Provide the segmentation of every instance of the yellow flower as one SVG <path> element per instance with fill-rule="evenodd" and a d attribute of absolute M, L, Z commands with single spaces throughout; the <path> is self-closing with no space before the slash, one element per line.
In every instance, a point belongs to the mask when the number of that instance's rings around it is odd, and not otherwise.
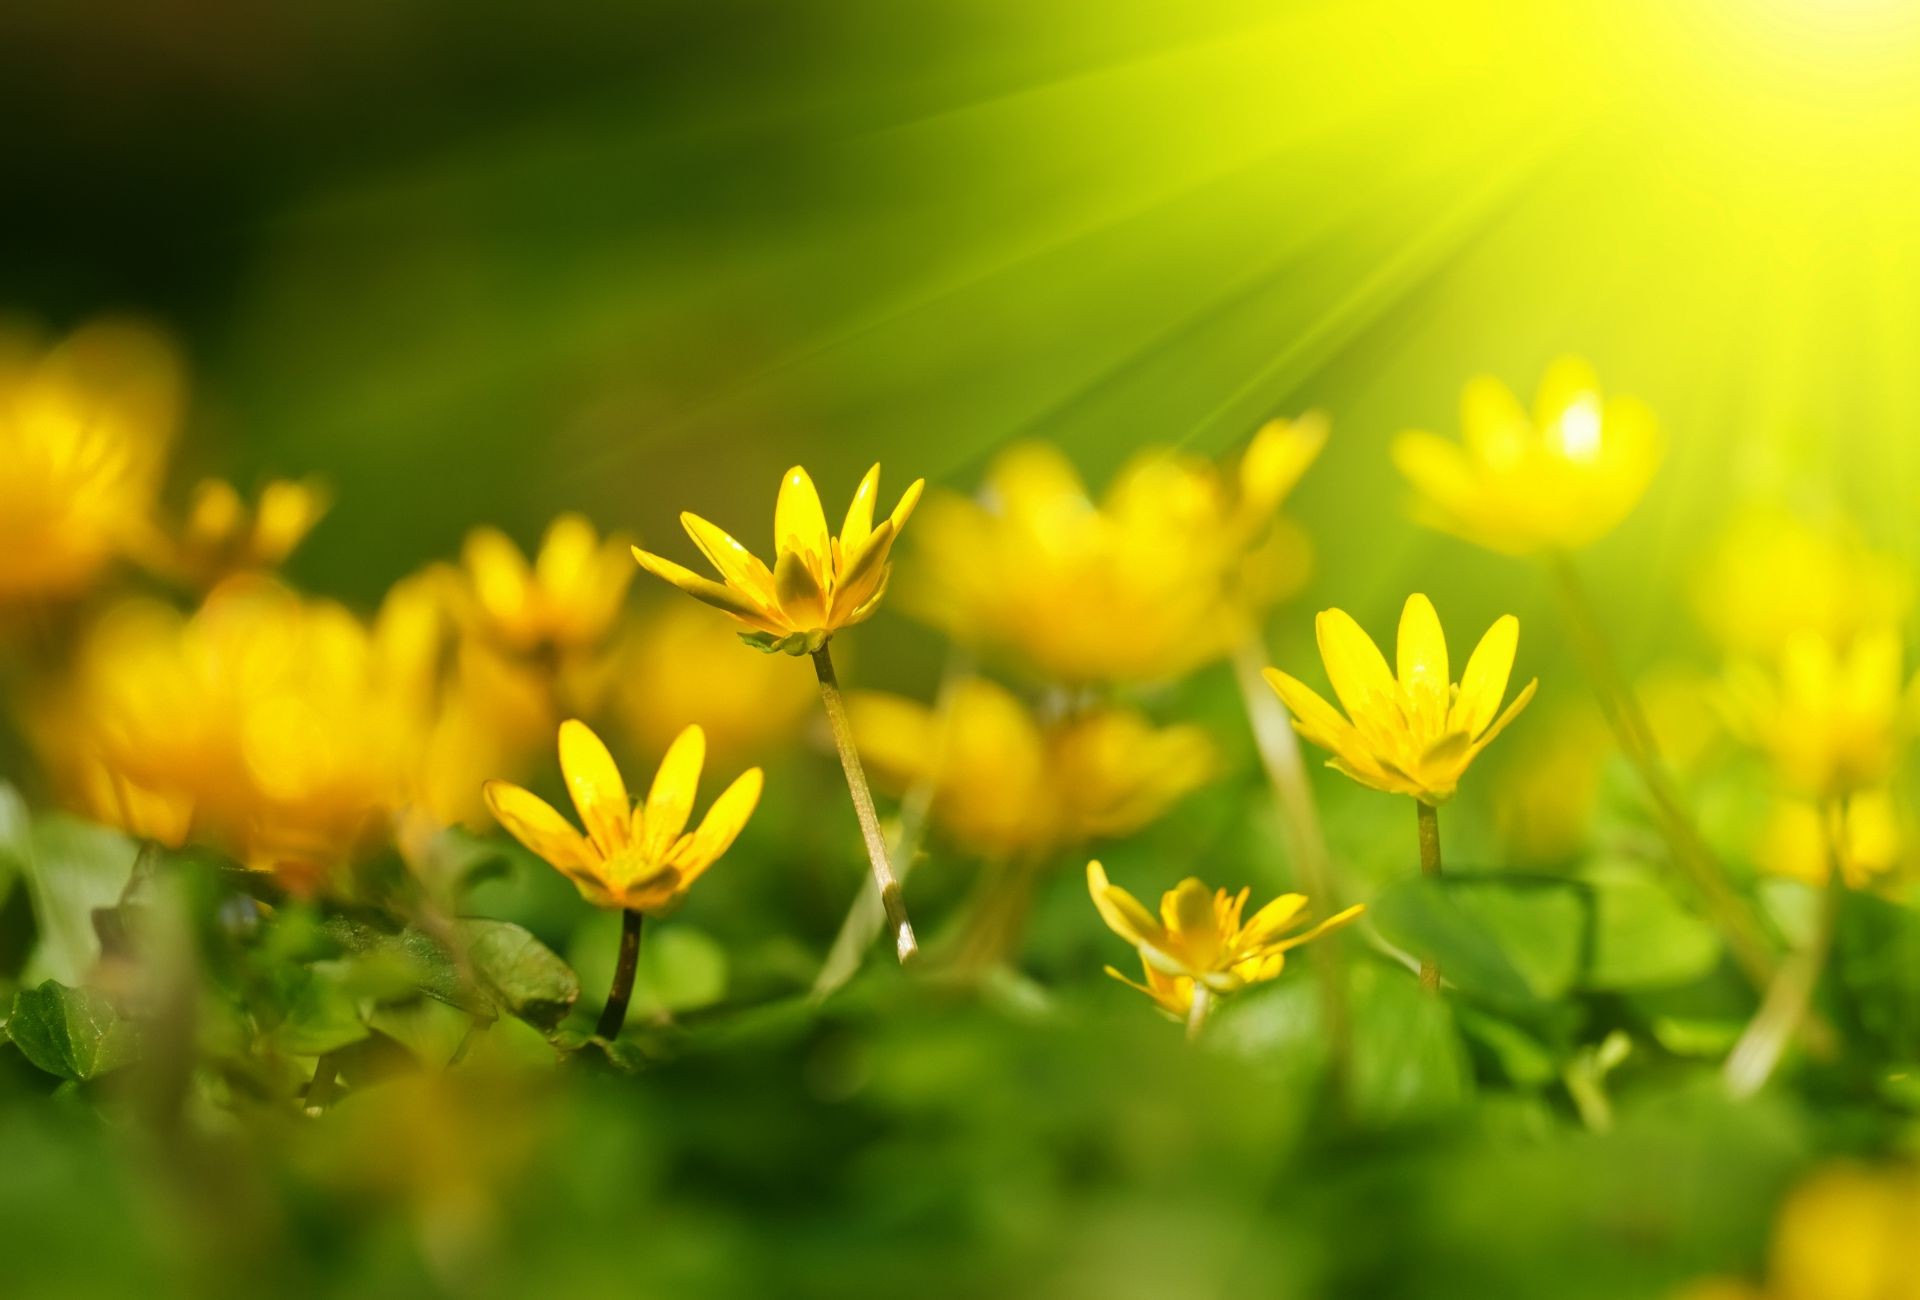
<path fill-rule="evenodd" d="M 1912 603 L 1912 582 L 1897 559 L 1871 549 L 1843 522 L 1820 527 L 1788 511 L 1755 508 L 1738 517 L 1712 551 L 1695 584 L 1695 602 L 1704 624 L 1729 654 L 1752 657 L 1775 657 L 1795 633 L 1809 632 L 1841 646 L 1865 631 L 1901 625 Z"/>
<path fill-rule="evenodd" d="M 602 741 L 583 723 L 570 719 L 559 728 L 559 754 L 563 775 L 586 834 L 581 834 L 547 803 L 521 787 L 500 780 L 486 783 L 485 798 L 496 819 L 521 843 L 574 882 L 584 898 L 598 907 L 655 914 L 670 908 L 731 845 L 756 807 L 762 788 L 762 770 L 753 767 L 739 777 L 715 800 L 696 831 L 686 832 L 705 756 L 705 736 L 698 726 L 688 726 L 671 745 L 658 770 L 645 803 L 632 805 L 620 773 Z"/>
<path fill-rule="evenodd" d="M 916 613 L 967 644 L 1008 649 L 1049 680 L 1072 684 L 1152 681 L 1175 677 L 1222 656 L 1244 635 L 1248 619 L 1301 588 L 1309 566 L 1309 547 L 1299 530 L 1277 516 L 1278 508 L 1326 443 L 1327 425 L 1319 416 L 1264 426 L 1230 474 L 1204 459 L 1151 448 L 1125 466 L 1096 505 L 1072 465 L 1052 447 L 1035 444 L 1012 447 L 993 461 L 978 501 L 943 493 L 930 501 L 917 549 Z"/>
<path fill-rule="evenodd" d="M 515 654 L 553 654 L 590 650 L 601 643 L 617 619 L 633 573 L 625 557 L 628 541 L 617 533 L 601 539 L 589 520 L 570 512 L 553 519 L 531 564 L 510 538 L 496 528 L 484 527 L 470 531 L 463 549 L 463 570 L 452 585 L 454 611 L 472 632 Z"/>
<path fill-rule="evenodd" d="M 1897 633 L 1883 631 L 1860 635 L 1843 651 L 1816 634 L 1803 632 L 1790 637 L 1772 674 L 1751 663 L 1736 665 L 1728 674 L 1729 724 L 1740 737 L 1769 757 L 1785 786 L 1813 799 L 1832 800 L 1887 783 L 1911 729 L 1913 704 L 1903 670 L 1901 641 Z"/>
<path fill-rule="evenodd" d="M 1216 762 L 1211 744 L 1196 727 L 1158 728 L 1130 709 L 1102 708 L 1044 723 L 1015 695 L 989 680 L 969 677 L 955 684 L 942 708 L 934 709 L 904 697 L 862 692 L 848 699 L 856 742 L 877 783 L 897 794 L 930 785 L 932 819 L 957 843 L 985 858 L 1027 857 L 1091 838 L 1123 836 L 1144 827 L 1213 775 Z"/>
<path fill-rule="evenodd" d="M 143 326 L 100 322 L 83 327 L 55 347 L 42 351 L 24 336 L 0 328 L 0 508 L 0 602 L 73 595 L 87 587 L 111 559 L 152 544 L 152 513 L 167 450 L 178 421 L 183 385 L 180 362 L 168 341 Z"/>
<path fill-rule="evenodd" d="M 251 509 L 230 482 L 211 478 L 197 485 L 180 536 L 174 544 L 170 567 L 206 587 L 233 573 L 275 570 L 282 565 L 329 509 L 330 499 L 326 490 L 314 481 L 273 480 L 266 484 Z"/>
<path fill-rule="evenodd" d="M 711 753 L 738 755 L 777 747 L 793 736 L 818 697 L 805 675 L 792 672 L 790 664 L 761 655 L 740 654 L 733 621 L 706 607 L 672 598 L 646 608 L 614 651 L 615 683 L 611 708 L 641 752 L 662 752 L 684 726 L 697 722 L 705 729 Z"/>
<path fill-rule="evenodd" d="M 1511 391 L 1491 377 L 1476 377 L 1463 390 L 1460 444 L 1425 431 L 1400 434 L 1392 449 L 1394 462 L 1415 490 L 1415 515 L 1421 522 L 1497 551 L 1518 554 L 1588 545 L 1613 529 L 1641 498 L 1662 458 L 1663 444 L 1652 413 L 1634 398 L 1604 398 L 1591 368 L 1574 357 L 1553 362 L 1541 383 L 1531 418 Z"/>
<path fill-rule="evenodd" d="M 1538 679 L 1529 681 L 1503 713 L 1499 711 L 1517 650 L 1518 620 L 1507 614 L 1492 624 L 1470 657 L 1460 683 L 1452 684 L 1444 635 L 1434 607 L 1424 595 L 1414 594 L 1406 601 L 1399 625 L 1396 679 L 1376 645 L 1350 616 L 1340 609 L 1324 610 L 1316 621 L 1317 640 L 1326 671 L 1346 716 L 1296 679 L 1271 667 L 1264 675 L 1289 708 L 1300 735 L 1334 754 L 1329 765 L 1355 780 L 1379 790 L 1410 795 L 1432 806 L 1450 799 L 1468 766 L 1534 697 Z"/>
<path fill-rule="evenodd" d="M 762 649 L 798 655 L 818 651 L 836 631 L 867 620 L 877 608 L 890 579 L 890 550 L 921 496 L 923 480 L 913 481 L 886 520 L 873 524 L 880 469 L 876 463 L 861 480 L 837 537 L 830 534 L 818 492 L 803 467 L 791 467 L 783 480 L 775 508 L 775 564 L 771 569 L 723 530 L 689 511 L 681 514 L 683 527 L 723 580 L 716 583 L 670 561 L 635 547 L 632 553 L 642 568 L 754 629 L 741 637 Z"/>
<path fill-rule="evenodd" d="M 1829 880 L 1833 858 L 1827 819 L 1839 814 L 1843 881 L 1849 888 L 1862 889 L 1900 866 L 1903 838 L 1899 816 L 1892 794 L 1883 788 L 1859 792 L 1846 801 L 1843 814 L 1802 799 L 1780 799 L 1763 831 L 1757 856 L 1761 869 L 1819 887 Z"/>
<path fill-rule="evenodd" d="M 1211 892 L 1200 880 L 1189 877 L 1163 895 L 1158 917 L 1125 890 L 1110 884 L 1101 863 L 1093 860 L 1087 867 L 1088 887 L 1096 909 L 1109 928 L 1137 949 L 1146 971 L 1146 983 L 1135 983 L 1111 966 L 1106 973 L 1149 995 L 1167 1012 L 1183 1018 L 1191 1011 L 1196 987 L 1224 995 L 1280 975 L 1286 952 L 1351 921 L 1365 909 L 1358 904 L 1303 932 L 1287 933 L 1302 921 L 1308 898 L 1299 894 L 1282 894 L 1242 923 L 1242 913 L 1250 893 L 1247 888 L 1232 896 L 1223 889 Z"/>
<path fill-rule="evenodd" d="M 1832 1165 L 1815 1173 L 1789 1195 L 1774 1226 L 1765 1286 L 1756 1287 L 1731 1279 L 1708 1279 L 1683 1289 L 1675 1300 L 1920 1300 L 1920 1267 L 1916 1267 L 1915 1241 L 1920 1240 L 1920 1178 L 1908 1167 L 1877 1169 L 1851 1165 Z"/>

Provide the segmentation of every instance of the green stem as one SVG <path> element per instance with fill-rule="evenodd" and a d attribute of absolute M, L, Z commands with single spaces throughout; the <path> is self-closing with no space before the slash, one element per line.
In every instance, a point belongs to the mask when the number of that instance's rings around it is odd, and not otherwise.
<path fill-rule="evenodd" d="M 610 1042 L 617 1038 L 625 1023 L 634 985 L 641 940 L 643 913 L 631 909 L 622 911 L 622 930 L 616 966 L 608 998 L 596 1028 L 598 1037 Z"/>
<path fill-rule="evenodd" d="M 1673 850 L 1673 861 L 1720 932 L 1739 967 L 1755 989 L 1764 992 L 1774 979 L 1777 963 L 1755 919 L 1734 892 L 1720 863 L 1688 816 L 1658 750 L 1654 734 L 1637 697 L 1614 660 L 1591 601 L 1571 559 L 1563 553 L 1554 554 L 1551 564 L 1576 647 L 1584 662 L 1603 713 L 1650 799 L 1655 819 Z"/>
<path fill-rule="evenodd" d="M 880 901 L 894 935 L 897 959 L 904 965 L 918 953 L 918 945 L 905 907 L 899 879 L 894 874 L 880 826 L 831 659 L 829 646 L 823 644 L 812 656 L 819 681 L 823 702 L 862 832 Z"/>
<path fill-rule="evenodd" d="M 1436 880 L 1443 874 L 1437 808 L 1421 800 L 1416 800 L 1420 857 L 1423 876 Z M 1437 962 L 1429 957 L 1423 957 L 1420 964 L 1419 977 L 1421 988 L 1430 993 L 1437 994 L 1440 988 L 1440 974 Z"/>

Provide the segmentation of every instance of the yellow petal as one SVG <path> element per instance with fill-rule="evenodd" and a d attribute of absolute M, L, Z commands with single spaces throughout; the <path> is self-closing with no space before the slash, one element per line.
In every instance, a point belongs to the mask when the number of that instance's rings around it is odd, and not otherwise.
<path fill-rule="evenodd" d="M 630 828 L 629 796 L 620 773 L 605 745 L 589 727 L 578 719 L 568 719 L 559 728 L 559 755 L 562 772 L 575 806 L 590 838 L 603 857 L 613 857 L 626 847 Z"/>
<path fill-rule="evenodd" d="M 620 905 L 625 909 L 651 914 L 666 910 L 677 898 L 685 884 L 679 871 L 669 865 L 627 885 L 621 892 Z"/>
<path fill-rule="evenodd" d="M 1542 379 L 1536 395 L 1534 418 L 1536 428 L 1545 436 L 1576 406 L 1589 408 L 1597 418 L 1601 408 L 1600 384 L 1591 366 L 1581 358 L 1564 355 L 1551 363 Z"/>
<path fill-rule="evenodd" d="M 1477 738 L 1494 717 L 1506 690 L 1517 651 L 1518 621 L 1513 615 L 1498 618 L 1483 636 L 1470 657 L 1448 720 L 1448 726 Z"/>
<path fill-rule="evenodd" d="M 890 518 L 896 535 L 903 529 L 920 499 L 924 489 L 924 479 L 916 479 L 905 491 L 891 513 Z"/>
<path fill-rule="evenodd" d="M 798 630 L 811 630 L 827 624 L 827 600 L 814 567 L 807 557 L 797 550 L 781 551 L 774 569 L 774 586 L 779 609 L 785 620 Z"/>
<path fill-rule="evenodd" d="M 475 596 L 485 613 L 498 621 L 516 617 L 525 606 L 532 579 L 532 573 L 523 554 L 503 532 L 491 527 L 480 527 L 467 534 L 462 555 L 470 576 Z"/>
<path fill-rule="evenodd" d="M 1097 860 L 1089 862 L 1087 870 L 1088 887 L 1093 902 L 1102 919 L 1116 934 L 1137 947 L 1159 944 L 1165 940 L 1164 929 L 1152 914 L 1133 896 L 1125 890 L 1110 884 L 1101 864 Z"/>
<path fill-rule="evenodd" d="M 832 615 L 836 622 L 869 600 L 882 582 L 885 566 L 896 531 L 890 518 L 871 532 L 858 550 L 849 553 L 846 566 L 837 578 L 832 596 Z"/>
<path fill-rule="evenodd" d="M 775 556 L 796 552 L 805 558 L 817 580 L 824 578 L 828 559 L 831 553 L 830 537 L 818 492 L 804 468 L 796 465 L 787 471 L 777 498 L 775 520 Z"/>
<path fill-rule="evenodd" d="M 762 770 L 754 767 L 735 779 L 711 806 L 697 830 L 674 849 L 671 858 L 686 883 L 691 883 L 729 849 L 755 810 L 761 796 L 764 780 Z"/>
<path fill-rule="evenodd" d="M 1188 877 L 1162 896 L 1161 919 L 1166 929 L 1181 938 L 1203 936 L 1217 932 L 1217 919 L 1214 893 L 1196 878 Z"/>
<path fill-rule="evenodd" d="M 1435 692 L 1444 707 L 1450 693 L 1451 680 L 1447 649 L 1440 621 L 1430 600 L 1424 594 L 1414 593 L 1405 602 L 1398 627 L 1397 664 L 1399 683 L 1411 694 L 1417 687 Z"/>
<path fill-rule="evenodd" d="M 483 798 L 497 822 L 530 851 L 557 868 L 568 873 L 597 866 L 598 859 L 582 836 L 551 806 L 534 794 L 512 783 L 495 780 L 483 784 Z"/>
<path fill-rule="evenodd" d="M 869 469 L 857 488 L 846 515 L 838 538 L 843 555 L 850 556 L 856 553 L 865 543 L 872 530 L 872 524 L 881 467 L 877 463 Z"/>
<path fill-rule="evenodd" d="M 1276 419 L 1263 426 L 1254 436 L 1240 462 L 1239 475 L 1242 500 L 1250 510 L 1263 514 L 1277 507 L 1287 496 L 1324 447 L 1328 436 L 1328 423 L 1324 415 L 1312 413 L 1291 421 Z"/>
<path fill-rule="evenodd" d="M 1274 946 L 1274 951 L 1282 952 L 1293 949 L 1329 932 L 1349 924 L 1366 910 L 1365 904 L 1358 904 L 1348 908 L 1303 932 L 1287 937 Z"/>
<path fill-rule="evenodd" d="M 667 559 L 633 547 L 632 554 L 642 568 L 699 600 L 722 610 L 760 629 L 778 633 L 787 630 L 745 592 L 702 577 Z"/>
<path fill-rule="evenodd" d="M 646 801 L 644 854 L 650 862 L 662 860 L 684 830 L 695 799 L 706 750 L 704 730 L 696 724 L 683 729 L 670 746 L 657 771 Z"/>
<path fill-rule="evenodd" d="M 598 536 L 592 524 L 578 513 L 566 513 L 555 518 L 546 531 L 534 563 L 534 575 L 539 585 L 549 593 L 563 593 L 573 590 L 593 563 L 598 543 Z"/>
<path fill-rule="evenodd" d="M 1470 380 L 1463 390 L 1460 416 L 1464 443 L 1476 461 L 1491 468 L 1502 469 L 1512 466 L 1524 455 L 1534 434 L 1524 408 L 1510 389 L 1496 379 L 1482 375 Z"/>
<path fill-rule="evenodd" d="M 1350 615 L 1339 609 L 1328 609 L 1316 618 L 1317 641 L 1330 682 L 1349 718 L 1357 721 L 1396 695 L 1396 683 L 1378 647 Z"/>
<path fill-rule="evenodd" d="M 1472 747 L 1471 754 L 1476 756 L 1490 744 L 1525 708 L 1536 693 L 1538 681 L 1533 678 L 1521 691 L 1500 717 L 1477 740 Z"/>
<path fill-rule="evenodd" d="M 690 512 L 683 512 L 680 517 L 683 528 L 727 584 L 742 589 L 762 604 L 773 600 L 774 585 L 772 574 L 765 564 L 728 533 L 701 517 Z"/>
<path fill-rule="evenodd" d="M 1295 893 L 1280 895 L 1257 911 L 1246 923 L 1239 937 L 1242 944 L 1249 948 L 1261 947 L 1291 924 L 1308 902 L 1306 895 Z"/>

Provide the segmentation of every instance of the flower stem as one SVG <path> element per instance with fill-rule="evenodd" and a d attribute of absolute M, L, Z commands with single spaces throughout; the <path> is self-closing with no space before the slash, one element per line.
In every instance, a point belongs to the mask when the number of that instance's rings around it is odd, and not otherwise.
<path fill-rule="evenodd" d="M 643 913 L 632 909 L 622 911 L 622 930 L 616 967 L 608 998 L 596 1028 L 599 1037 L 610 1042 L 616 1038 L 624 1026 L 632 994 L 640 948 Z"/>
<path fill-rule="evenodd" d="M 1194 984 L 1189 1014 L 1187 1019 L 1186 1038 L 1189 1043 L 1197 1041 L 1211 1012 L 1211 997 L 1209 989 L 1197 980 Z"/>
<path fill-rule="evenodd" d="M 918 953 L 918 945 L 905 907 L 900 884 L 893 871 L 870 792 L 827 645 L 811 654 L 820 684 L 823 702 L 864 838 L 877 889 L 888 924 L 893 928 L 897 958 L 903 965 Z"/>
<path fill-rule="evenodd" d="M 1845 808 L 1842 802 L 1827 810 L 1826 822 L 1829 871 L 1813 933 L 1806 946 L 1781 965 L 1777 975 L 1766 990 L 1759 1009 L 1725 1062 L 1724 1078 L 1730 1093 L 1737 1098 L 1751 1097 L 1763 1087 L 1777 1067 L 1789 1040 L 1805 1028 L 1815 990 L 1830 955 L 1841 897 L 1846 887 Z"/>
<path fill-rule="evenodd" d="M 1777 963 L 1754 918 L 1730 886 L 1720 864 L 1685 811 L 1658 749 L 1654 734 L 1634 691 L 1626 682 L 1614 660 L 1585 587 L 1569 556 L 1556 552 L 1551 564 L 1577 650 L 1583 659 L 1604 716 L 1645 788 L 1656 820 L 1673 851 L 1675 863 L 1724 938 L 1735 961 L 1754 988 L 1765 993 L 1774 978 Z"/>
<path fill-rule="evenodd" d="M 1437 880 L 1442 875 L 1442 864 L 1437 809 L 1424 801 L 1416 800 L 1420 857 L 1423 876 Z M 1419 977 L 1421 989 L 1436 995 L 1440 988 L 1440 974 L 1437 962 L 1428 957 L 1423 957 L 1420 964 Z"/>
<path fill-rule="evenodd" d="M 1237 646 L 1234 657 L 1235 674 L 1255 742 L 1278 805 L 1300 883 L 1319 914 L 1332 915 L 1339 909 L 1328 851 L 1298 741 L 1286 706 L 1261 678 L 1268 653 L 1258 633 L 1251 631 Z M 1349 1095 L 1352 1075 L 1352 1039 L 1343 943 L 1339 936 L 1330 936 L 1310 946 L 1321 990 L 1334 1089 L 1343 1106 Z"/>

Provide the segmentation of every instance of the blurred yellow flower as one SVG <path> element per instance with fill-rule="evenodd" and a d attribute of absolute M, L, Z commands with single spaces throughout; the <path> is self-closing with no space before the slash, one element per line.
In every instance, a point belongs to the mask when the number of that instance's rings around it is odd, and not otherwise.
<path fill-rule="evenodd" d="M 1087 839 L 1124 836 L 1144 827 L 1213 775 L 1216 764 L 1212 745 L 1197 727 L 1157 728 L 1133 710 L 1101 707 L 1043 723 L 1013 692 L 982 678 L 967 678 L 954 685 L 940 710 L 900 696 L 864 692 L 849 698 L 849 709 L 859 750 L 879 783 L 898 794 L 929 783 L 932 819 L 957 843 L 986 859 L 1034 856 Z"/>
<path fill-rule="evenodd" d="M 1795 633 L 1812 633 L 1835 645 L 1844 645 L 1861 632 L 1900 625 L 1912 605 L 1912 581 L 1896 558 L 1871 550 L 1844 521 L 1820 527 L 1789 511 L 1753 508 L 1738 516 L 1709 554 L 1694 583 L 1695 604 L 1706 627 L 1731 656 L 1768 658 L 1777 655 Z"/>
<path fill-rule="evenodd" d="M 943 493 L 930 500 L 916 553 L 915 612 L 966 644 L 1006 648 L 1049 680 L 1072 684 L 1151 681 L 1177 676 L 1227 653 L 1245 633 L 1249 618 L 1301 588 L 1309 568 L 1310 548 L 1299 530 L 1277 515 L 1279 507 L 1323 447 L 1328 433 L 1325 419 L 1312 415 L 1295 421 L 1275 420 L 1260 430 L 1230 474 L 1207 460 L 1153 448 L 1126 465 L 1096 505 L 1073 466 L 1055 449 L 1038 443 L 1011 448 L 994 459 L 978 501 Z"/>
<path fill-rule="evenodd" d="M 1763 829 L 1756 856 L 1759 867 L 1770 873 L 1818 886 L 1826 884 L 1831 874 L 1836 837 L 1830 833 L 1828 818 L 1840 817 L 1837 845 L 1841 855 L 1842 879 L 1849 888 L 1862 889 L 1900 866 L 1904 839 L 1897 807 L 1890 790 L 1872 789 L 1853 794 L 1839 811 L 1809 801 L 1789 798 L 1779 800 Z"/>
<path fill-rule="evenodd" d="M 644 803 L 633 805 L 618 769 L 604 744 L 583 722 L 567 720 L 559 730 L 559 760 L 573 803 L 586 830 L 584 836 L 543 800 L 517 785 L 497 780 L 485 784 L 485 799 L 498 822 L 526 847 L 573 881 L 584 898 L 597 907 L 653 914 L 668 910 L 733 843 L 759 801 L 763 780 L 760 768 L 748 769 L 717 798 L 696 830 L 686 832 L 705 758 L 705 736 L 698 726 L 687 727 L 668 749 Z"/>
<path fill-rule="evenodd" d="M 1764 1285 L 1758 1287 L 1730 1279 L 1709 1279 L 1684 1288 L 1675 1300 L 1920 1300 L 1920 1200 L 1920 1176 L 1906 1167 L 1879 1169 L 1835 1164 L 1815 1173 L 1789 1195 L 1775 1223 Z"/>
<path fill-rule="evenodd" d="M 798 655 L 818 651 L 835 632 L 866 620 L 876 610 L 889 582 L 891 548 L 920 498 L 924 480 L 914 480 L 886 519 L 873 524 L 880 472 L 877 463 L 867 472 L 856 491 L 837 537 L 830 534 L 819 495 L 805 469 L 796 465 L 785 474 L 775 507 L 775 563 L 772 570 L 730 535 L 696 514 L 682 512 L 683 527 L 723 580 L 715 583 L 663 558 L 634 547 L 633 556 L 643 568 L 690 595 L 729 614 L 752 630 L 741 637 L 762 649 Z"/>
<path fill-rule="evenodd" d="M 1451 682 L 1447 647 L 1437 614 L 1427 597 L 1416 593 L 1406 600 L 1399 625 L 1397 680 L 1377 646 L 1350 616 L 1337 608 L 1321 612 L 1316 621 L 1317 639 L 1327 674 L 1346 716 L 1296 679 L 1272 667 L 1264 675 L 1294 715 L 1294 725 L 1303 737 L 1334 755 L 1329 765 L 1361 783 L 1383 791 L 1410 795 L 1431 807 L 1450 799 L 1468 766 L 1534 697 L 1538 679 L 1529 681 L 1503 713 L 1500 709 L 1517 650 L 1518 620 L 1509 614 L 1495 621 L 1471 655 L 1459 685 Z"/>
<path fill-rule="evenodd" d="M 145 548 L 152 543 L 152 514 L 167 451 L 178 421 L 184 383 L 180 361 L 168 340 L 147 328 L 129 323 L 95 322 L 44 351 L 24 333 L 0 327 L 0 514 L 0 602 L 70 595 L 83 590 L 116 555 Z"/>
<path fill-rule="evenodd" d="M 207 479 L 196 487 L 180 534 L 174 542 L 167 567 L 206 587 L 234 573 L 275 571 L 289 558 L 331 506 L 328 492 L 315 481 L 274 480 L 267 483 L 251 508 L 232 484 L 220 479 Z"/>
<path fill-rule="evenodd" d="M 1303 921 L 1308 899 L 1302 894 L 1283 894 L 1264 906 L 1243 923 L 1241 917 L 1251 890 L 1230 895 L 1223 889 L 1210 891 L 1201 880 L 1188 878 L 1162 896 L 1158 917 L 1125 890 L 1111 884 L 1100 862 L 1089 862 L 1087 869 L 1088 890 L 1104 923 L 1139 951 L 1147 982 L 1135 983 L 1111 965 L 1106 973 L 1149 995 L 1165 1011 L 1183 1020 L 1195 1012 L 1196 995 L 1230 994 L 1248 985 L 1276 978 L 1284 968 L 1286 952 L 1353 920 L 1365 907 L 1353 906 L 1304 931 L 1288 933 Z"/>
<path fill-rule="evenodd" d="M 779 747 L 794 736 L 817 698 L 811 685 L 786 662 L 763 656 L 738 653 L 737 624 L 711 609 L 675 599 L 649 604 L 617 643 L 611 709 L 640 752 L 663 752 L 680 730 L 693 722 L 703 726 L 711 754 L 741 755 Z"/>
<path fill-rule="evenodd" d="M 466 536 L 461 567 L 450 586 L 453 610 L 470 632 L 513 654 L 556 655 L 594 649 L 604 640 L 618 618 L 633 572 L 625 556 L 630 542 L 617 532 L 602 539 L 586 517 L 568 512 L 552 520 L 531 563 L 507 535 L 493 527 L 479 527 Z"/>
<path fill-rule="evenodd" d="M 1563 863 L 1574 859 L 1589 846 L 1606 762 L 1615 751 L 1611 733 L 1592 705 L 1560 708 L 1544 718 L 1538 717 L 1505 754 L 1497 772 L 1501 797 L 1495 809 L 1496 830 L 1510 863 L 1537 865 Z"/>
<path fill-rule="evenodd" d="M 1396 465 L 1415 490 L 1415 515 L 1422 523 L 1497 551 L 1518 554 L 1588 545 L 1617 526 L 1643 495 L 1663 456 L 1663 443 L 1652 413 L 1636 399 L 1605 398 L 1590 367 L 1575 357 L 1555 360 L 1541 382 L 1531 417 L 1507 386 L 1488 376 L 1475 377 L 1464 389 L 1461 406 L 1462 443 L 1423 430 L 1399 435 L 1391 450 Z"/>
<path fill-rule="evenodd" d="M 1904 670 L 1902 644 L 1897 632 L 1864 633 L 1842 650 L 1810 631 L 1790 636 L 1772 673 L 1750 662 L 1734 665 L 1727 678 L 1729 726 L 1742 739 L 1767 755 L 1786 787 L 1814 799 L 1831 800 L 1886 784 L 1912 729 L 1914 703 Z"/>

